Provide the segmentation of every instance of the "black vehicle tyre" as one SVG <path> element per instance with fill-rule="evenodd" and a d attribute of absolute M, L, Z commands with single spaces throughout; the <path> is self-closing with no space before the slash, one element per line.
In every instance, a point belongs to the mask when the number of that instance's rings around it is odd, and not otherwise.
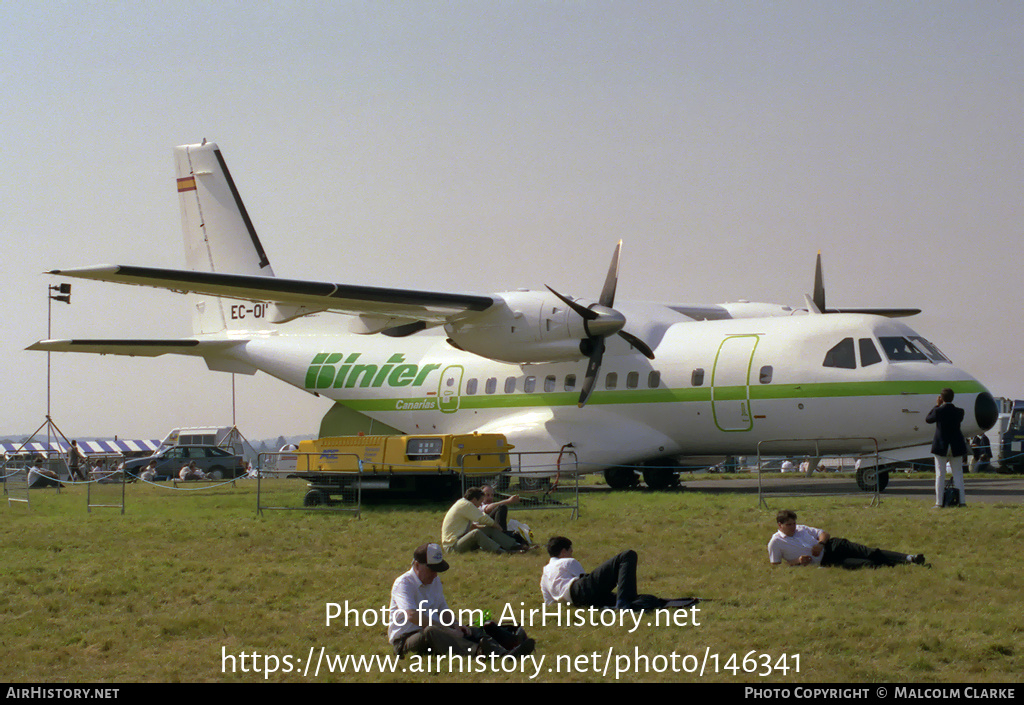
<path fill-rule="evenodd" d="M 303 505 L 307 507 L 313 507 L 320 506 L 327 503 L 327 499 L 323 492 L 315 489 L 312 489 L 307 491 L 303 499 Z"/>
<path fill-rule="evenodd" d="M 220 480 L 224 479 L 224 471 L 225 469 L 221 466 L 215 466 L 209 471 L 208 475 L 209 479 Z"/>

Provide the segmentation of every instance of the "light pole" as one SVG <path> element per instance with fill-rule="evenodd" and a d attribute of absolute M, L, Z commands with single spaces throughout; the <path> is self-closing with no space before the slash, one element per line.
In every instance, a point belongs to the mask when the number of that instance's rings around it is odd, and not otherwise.
<path fill-rule="evenodd" d="M 61 284 L 48 286 L 48 307 L 47 330 L 47 340 L 52 339 L 52 300 L 60 301 L 69 305 L 71 301 L 71 284 L 63 283 Z M 52 440 L 53 423 L 51 417 L 51 368 L 50 351 L 47 351 L 47 403 L 46 407 L 47 443 L 47 460 L 49 463 Z M 49 292 L 57 292 L 55 295 Z"/>

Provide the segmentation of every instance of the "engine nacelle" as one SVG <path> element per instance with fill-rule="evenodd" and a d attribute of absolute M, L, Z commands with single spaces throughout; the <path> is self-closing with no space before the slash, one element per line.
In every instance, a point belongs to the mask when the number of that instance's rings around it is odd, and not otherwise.
<path fill-rule="evenodd" d="M 589 336 L 583 319 L 552 293 L 537 291 L 502 292 L 494 298 L 502 299 L 486 311 L 446 324 L 445 329 L 452 341 L 464 350 L 487 358 L 510 363 L 537 363 L 586 359 L 580 348 L 581 342 Z M 584 307 L 594 302 L 581 301 Z"/>

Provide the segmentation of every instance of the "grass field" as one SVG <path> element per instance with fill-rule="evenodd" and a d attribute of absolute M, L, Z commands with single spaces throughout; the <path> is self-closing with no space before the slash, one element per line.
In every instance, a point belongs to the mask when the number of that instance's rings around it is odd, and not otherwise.
<path fill-rule="evenodd" d="M 640 552 L 640 591 L 667 596 L 697 595 L 708 599 L 696 615 L 699 625 L 560 626 L 550 623 L 528 629 L 545 661 L 537 680 L 547 682 L 606 681 L 619 681 L 748 682 L 1016 682 L 1024 670 L 1021 570 L 1024 524 L 1020 506 L 974 504 L 965 510 L 933 511 L 929 502 L 890 498 L 870 509 L 867 496 L 776 499 L 771 510 L 759 509 L 751 495 L 708 495 L 684 491 L 665 493 L 631 492 L 587 494 L 581 500 L 581 519 L 571 522 L 566 512 L 517 512 L 541 542 L 558 533 L 574 539 L 576 556 L 588 569 L 627 547 Z M 336 681 L 518 682 L 530 680 L 534 667 L 511 673 L 354 673 L 298 673 L 310 653 L 390 656 L 383 627 L 325 622 L 325 603 L 343 603 L 381 615 L 395 577 L 408 568 L 413 547 L 438 538 L 445 505 L 376 503 L 366 506 L 361 517 L 286 511 L 256 514 L 254 482 L 199 492 L 172 492 L 152 486 L 129 485 L 126 515 L 110 508 L 86 513 L 84 488 L 32 493 L 32 507 L 0 505 L 0 535 L 3 547 L 0 593 L 0 680 L 11 682 L 124 682 L 263 681 L 265 674 L 252 672 L 253 652 L 281 659 L 269 682 Z M 800 521 L 865 544 L 927 554 L 933 569 L 912 567 L 852 572 L 835 569 L 770 567 L 765 547 L 781 504 L 799 511 Z M 520 556 L 462 555 L 449 558 L 452 568 L 443 577 L 448 602 L 456 609 L 539 609 L 539 575 L 547 558 L 543 550 Z M 304 492 L 302 482 L 277 480 L 270 487 L 293 506 Z M 234 672 L 221 672 L 224 653 L 236 656 Z M 705 662 L 705 674 L 690 673 L 696 664 Z"/>

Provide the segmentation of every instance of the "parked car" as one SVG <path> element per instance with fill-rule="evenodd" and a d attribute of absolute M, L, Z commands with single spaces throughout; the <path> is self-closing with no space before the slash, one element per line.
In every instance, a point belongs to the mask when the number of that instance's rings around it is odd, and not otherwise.
<path fill-rule="evenodd" d="M 235 478 L 246 474 L 246 467 L 242 456 L 235 454 L 222 447 L 197 445 L 179 445 L 163 447 L 151 456 L 125 461 L 124 468 L 131 475 L 137 478 L 153 459 L 157 461 L 156 471 L 159 479 L 177 478 L 182 467 L 194 460 L 201 470 L 213 479 Z"/>

